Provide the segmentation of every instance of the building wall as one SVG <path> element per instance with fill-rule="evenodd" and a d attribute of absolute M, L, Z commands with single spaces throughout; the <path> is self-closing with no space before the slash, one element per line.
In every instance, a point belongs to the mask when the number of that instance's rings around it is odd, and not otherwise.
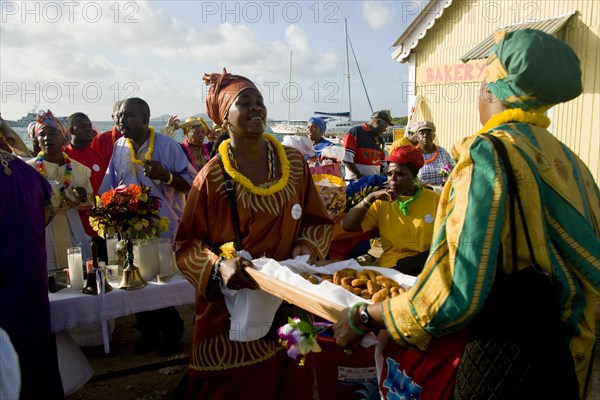
<path fill-rule="evenodd" d="M 570 102 L 556 106 L 548 113 L 553 122 L 549 130 L 576 153 L 590 169 L 598 183 L 600 175 L 600 75 L 600 2 L 581 0 L 548 1 L 506 0 L 475 1 L 470 0 L 455 0 L 421 41 L 415 50 L 414 59 L 416 68 L 427 66 L 454 64 L 460 61 L 460 57 L 500 27 L 530 20 L 538 20 L 555 17 L 574 11 L 578 11 L 561 30 L 557 35 L 571 46 L 580 58 L 583 75 L 584 93 Z M 474 133 L 481 128 L 478 115 L 477 98 L 479 83 L 475 82 L 440 84 L 417 84 L 415 93 L 424 99 L 421 114 L 433 119 L 438 131 L 436 140 L 440 145 L 449 149 L 457 140 Z"/>

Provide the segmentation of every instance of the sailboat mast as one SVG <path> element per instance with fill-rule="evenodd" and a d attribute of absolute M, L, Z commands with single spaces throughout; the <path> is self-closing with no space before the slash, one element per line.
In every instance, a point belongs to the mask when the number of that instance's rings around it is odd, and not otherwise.
<path fill-rule="evenodd" d="M 288 126 L 290 125 L 291 115 L 291 96 L 292 76 L 292 52 L 290 52 L 289 70 L 289 74 L 288 95 Z"/>
<path fill-rule="evenodd" d="M 346 61 L 347 73 L 348 89 L 349 111 L 349 120 L 352 121 L 352 116 L 351 95 L 351 82 L 350 78 L 349 61 L 348 36 L 347 23 L 347 18 L 344 19 L 345 31 L 345 39 Z"/>

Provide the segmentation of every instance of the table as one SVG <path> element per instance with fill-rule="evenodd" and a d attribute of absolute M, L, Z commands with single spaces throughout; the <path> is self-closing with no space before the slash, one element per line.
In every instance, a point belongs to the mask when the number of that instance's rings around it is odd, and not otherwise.
<path fill-rule="evenodd" d="M 108 336 L 108 321 L 120 317 L 135 313 L 167 307 L 195 303 L 195 294 L 193 286 L 181 276 L 176 275 L 165 283 L 159 283 L 155 281 L 149 281 L 147 287 L 136 290 L 124 290 L 118 289 L 119 281 L 109 281 L 114 290 L 103 295 L 85 295 L 68 287 L 57 292 L 49 294 L 51 313 L 51 328 L 56 334 L 59 367 L 65 395 L 70 395 L 84 385 L 93 376 L 93 370 L 84 355 L 65 330 L 87 323 L 101 323 L 104 348 L 106 355 L 110 352 Z"/>
<path fill-rule="evenodd" d="M 139 312 L 148 311 L 167 307 L 195 303 L 194 287 L 180 275 L 176 275 L 165 283 L 157 283 L 156 280 L 149 281 L 147 287 L 136 290 L 124 290 L 118 289 L 118 281 L 109 281 L 114 290 L 103 295 L 86 295 L 69 287 L 54 293 L 49 293 L 51 312 L 51 327 L 53 332 L 58 332 L 88 323 L 101 322 L 103 327 L 104 348 L 106 353 L 110 352 L 108 341 L 108 329 L 107 325 L 109 320 Z"/>

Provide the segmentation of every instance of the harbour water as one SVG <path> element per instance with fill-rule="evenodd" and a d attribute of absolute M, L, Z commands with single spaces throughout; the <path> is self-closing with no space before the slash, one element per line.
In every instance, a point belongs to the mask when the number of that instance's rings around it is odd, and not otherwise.
<path fill-rule="evenodd" d="M 28 136 L 26 127 L 13 127 L 12 129 L 21 137 L 28 148 L 31 149 L 32 147 L 31 141 Z M 93 123 L 99 132 L 104 132 L 112 129 L 114 125 L 113 121 L 95 121 Z M 184 137 L 182 132 L 180 129 L 174 132 L 174 139 L 179 142 L 183 141 Z M 158 131 L 163 128 L 163 123 L 157 124 L 152 124 L 152 120 L 150 125 Z M 274 134 L 267 128 L 267 132 L 272 134 L 280 141 L 282 141 L 284 136 L 279 134 Z"/>

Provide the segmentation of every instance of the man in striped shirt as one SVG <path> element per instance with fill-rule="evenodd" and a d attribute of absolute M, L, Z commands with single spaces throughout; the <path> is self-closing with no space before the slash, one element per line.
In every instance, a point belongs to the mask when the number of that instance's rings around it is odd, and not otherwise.
<path fill-rule="evenodd" d="M 382 162 L 385 158 L 384 148 L 385 144 L 380 135 L 387 129 L 392 122 L 392 118 L 389 110 L 381 110 L 373 114 L 370 122 L 352 127 L 346 135 L 344 139 L 343 147 L 345 148 L 344 161 L 346 171 L 345 174 L 345 179 L 350 181 L 359 179 L 365 176 L 380 174 Z"/>

